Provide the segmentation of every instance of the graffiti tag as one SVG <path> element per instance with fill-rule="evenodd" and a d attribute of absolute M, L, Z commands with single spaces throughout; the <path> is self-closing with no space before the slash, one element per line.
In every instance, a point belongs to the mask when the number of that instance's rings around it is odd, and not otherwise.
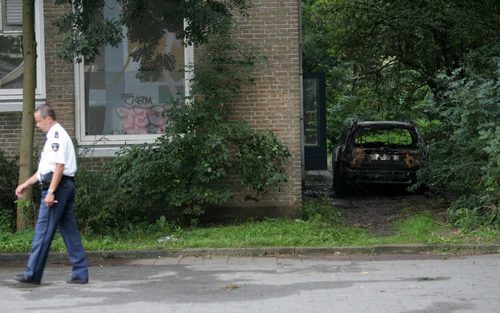
<path fill-rule="evenodd" d="M 150 96 L 144 96 L 134 95 L 134 93 L 122 93 L 121 96 L 123 100 L 126 105 L 152 105 L 152 97 Z"/>

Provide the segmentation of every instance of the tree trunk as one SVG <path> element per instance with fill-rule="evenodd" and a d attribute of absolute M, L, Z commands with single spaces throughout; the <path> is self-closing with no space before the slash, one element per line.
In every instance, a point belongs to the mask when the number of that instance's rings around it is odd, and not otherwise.
<path fill-rule="evenodd" d="M 22 20 L 23 28 L 22 46 L 23 50 L 24 65 L 23 86 L 23 103 L 22 124 L 20 148 L 20 155 L 19 182 L 22 183 L 32 175 L 33 161 L 34 122 L 33 117 L 35 105 L 36 71 L 36 42 L 34 26 L 34 15 L 35 9 L 33 0 L 23 0 L 23 16 Z M 25 210 L 27 209 L 26 201 L 32 202 L 32 191 L 30 187 L 22 199 L 27 200 L 18 202 L 16 228 L 19 230 L 26 228 L 28 224 L 26 218 Z"/>

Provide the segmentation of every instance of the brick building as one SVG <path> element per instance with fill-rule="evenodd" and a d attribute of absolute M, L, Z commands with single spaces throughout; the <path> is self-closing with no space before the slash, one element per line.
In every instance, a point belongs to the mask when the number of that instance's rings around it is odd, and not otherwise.
<path fill-rule="evenodd" d="M 100 166 L 98 160 L 112 156 L 121 145 L 154 141 L 161 131 L 162 122 L 157 118 L 163 109 L 162 104 L 185 90 L 185 74 L 178 71 L 165 73 L 163 81 L 151 83 L 140 82 L 135 77 L 137 65 L 128 55 L 134 45 L 126 39 L 118 48 L 106 47 L 93 64 L 74 64 L 63 61 L 56 56 L 56 48 L 61 40 L 52 22 L 70 8 L 60 5 L 55 5 L 53 0 L 36 0 L 36 29 L 38 53 L 36 103 L 48 101 L 55 107 L 59 121 L 76 140 L 81 147 L 92 146 L 92 152 L 84 162 L 84 166 Z M 271 130 L 290 150 L 292 157 L 288 168 L 289 180 L 276 190 L 255 201 L 244 201 L 245 192 L 241 190 L 226 208 L 225 213 L 237 212 L 247 215 L 297 215 L 301 206 L 302 155 L 301 132 L 300 19 L 300 0 L 256 0 L 247 15 L 238 17 L 234 38 L 244 43 L 249 42 L 255 45 L 266 58 L 265 62 L 257 66 L 257 82 L 245 90 L 235 110 L 235 115 L 246 120 L 257 130 Z M 9 157 L 17 156 L 19 147 L 22 103 L 22 55 L 20 49 L 20 0 L 2 0 L 0 6 L 2 25 L 0 31 L 0 124 L 0 148 Z M 166 36 L 162 47 L 180 59 L 197 64 L 192 49 L 186 48 L 173 36 Z M 104 13 L 110 17 L 118 14 L 114 0 L 109 0 Z M 44 137 L 36 130 L 36 141 L 39 145 Z M 137 122 L 137 117 L 143 117 L 142 122 Z"/>

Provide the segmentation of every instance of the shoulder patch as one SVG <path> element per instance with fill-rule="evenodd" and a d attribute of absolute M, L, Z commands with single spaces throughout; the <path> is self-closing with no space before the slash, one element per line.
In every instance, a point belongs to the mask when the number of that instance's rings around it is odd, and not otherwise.
<path fill-rule="evenodd" d="M 59 144 L 57 143 L 52 143 L 51 145 L 52 149 L 54 152 L 58 151 L 59 147 Z"/>
<path fill-rule="evenodd" d="M 58 131 L 55 131 L 54 138 L 59 138 L 59 136 Z"/>

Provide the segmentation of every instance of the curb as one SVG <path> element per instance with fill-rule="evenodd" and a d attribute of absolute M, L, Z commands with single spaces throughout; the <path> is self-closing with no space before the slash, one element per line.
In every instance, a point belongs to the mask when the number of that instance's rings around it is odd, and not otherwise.
<path fill-rule="evenodd" d="M 140 259 L 166 257 L 194 257 L 217 256 L 249 257 L 256 256 L 316 256 L 349 255 L 357 254 L 370 255 L 413 254 L 458 255 L 493 254 L 500 254 L 500 244 L 478 245 L 456 245 L 436 244 L 434 245 L 388 245 L 366 246 L 328 247 L 272 247 L 250 248 L 224 248 L 151 250 L 115 251 L 93 251 L 87 252 L 88 260 L 95 260 L 128 259 Z M 0 253 L 0 262 L 11 262 L 26 261 L 30 253 Z M 53 252 L 49 254 L 49 261 L 66 261 L 68 258 L 66 252 Z"/>

